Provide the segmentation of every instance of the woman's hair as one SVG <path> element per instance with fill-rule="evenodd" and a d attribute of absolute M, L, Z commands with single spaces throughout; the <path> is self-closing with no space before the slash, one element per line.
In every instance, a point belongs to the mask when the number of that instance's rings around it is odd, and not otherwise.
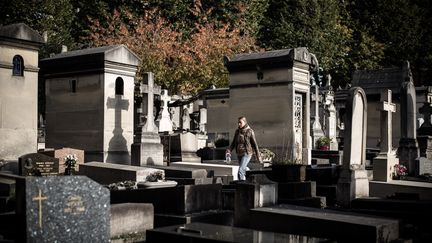
<path fill-rule="evenodd" d="M 247 125 L 247 120 L 245 116 L 241 116 L 237 119 L 240 120 L 244 120 L 244 121 Z"/>

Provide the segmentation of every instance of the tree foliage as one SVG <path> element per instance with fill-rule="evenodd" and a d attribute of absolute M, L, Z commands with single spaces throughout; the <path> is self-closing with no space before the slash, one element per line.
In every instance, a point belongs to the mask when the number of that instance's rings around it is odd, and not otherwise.
<path fill-rule="evenodd" d="M 255 47 L 253 38 L 246 35 L 241 35 L 239 29 L 233 27 L 229 24 L 206 20 L 206 15 L 197 7 L 190 10 L 201 19 L 196 24 L 193 32 L 189 34 L 173 28 L 168 20 L 162 17 L 157 9 L 147 11 L 142 17 L 137 19 L 133 14 L 127 11 L 122 13 L 116 10 L 112 16 L 107 16 L 107 25 L 103 26 L 98 20 L 92 20 L 91 33 L 86 40 L 94 46 L 125 44 L 141 58 L 142 64 L 140 68 L 141 72 L 151 71 L 155 73 L 156 81 L 174 93 L 193 93 L 208 87 L 213 84 L 219 87 L 228 85 L 228 76 L 222 61 L 224 55 L 232 55 L 236 53 L 247 52 Z"/>

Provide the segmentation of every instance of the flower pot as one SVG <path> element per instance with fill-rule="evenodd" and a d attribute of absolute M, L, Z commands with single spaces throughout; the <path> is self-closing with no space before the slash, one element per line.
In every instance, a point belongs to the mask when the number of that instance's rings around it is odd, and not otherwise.
<path fill-rule="evenodd" d="M 330 150 L 330 146 L 328 145 L 322 145 L 322 147 L 321 145 L 319 149 L 322 151 L 329 151 Z"/>
<path fill-rule="evenodd" d="M 287 182 L 300 181 L 304 181 L 306 177 L 306 167 L 305 165 L 297 164 L 273 164 L 272 167 L 272 175 L 270 179 L 275 181 L 278 182 Z"/>

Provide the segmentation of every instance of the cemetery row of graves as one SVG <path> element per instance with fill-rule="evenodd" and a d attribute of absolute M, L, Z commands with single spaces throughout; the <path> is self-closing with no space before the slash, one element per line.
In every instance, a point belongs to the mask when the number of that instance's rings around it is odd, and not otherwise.
<path fill-rule="evenodd" d="M 305 242 L 432 242 L 431 226 L 432 206 L 432 87 L 415 87 L 408 62 L 400 67 L 378 70 L 356 71 L 349 87 L 333 89 L 330 76 L 315 81 L 314 74 L 319 68 L 316 57 L 303 47 L 257 53 L 239 54 L 224 61 L 231 81 L 228 88 L 212 87 L 197 94 L 186 96 L 171 94 L 157 85 L 151 72 L 146 73 L 143 83 L 135 84 L 140 59 L 124 45 L 108 46 L 59 53 L 49 58 L 38 60 L 38 50 L 45 40 L 23 23 L 0 27 L 0 135 L 3 139 L 0 143 L 0 242 Z M 230 161 L 226 159 L 225 151 L 233 137 L 239 116 L 246 116 L 255 133 L 264 162 L 260 163 L 254 158 L 248 166 L 246 182 L 238 179 L 239 166 L 235 154 Z M 38 111 L 38 83 L 43 83 L 45 111 Z"/>

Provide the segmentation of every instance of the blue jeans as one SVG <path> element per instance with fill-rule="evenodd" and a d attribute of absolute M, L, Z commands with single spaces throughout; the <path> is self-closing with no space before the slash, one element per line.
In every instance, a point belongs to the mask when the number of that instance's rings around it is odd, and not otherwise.
<path fill-rule="evenodd" d="M 251 155 L 245 154 L 241 156 L 238 156 L 239 163 L 238 180 L 246 180 L 246 169 L 248 164 L 251 159 Z"/>

